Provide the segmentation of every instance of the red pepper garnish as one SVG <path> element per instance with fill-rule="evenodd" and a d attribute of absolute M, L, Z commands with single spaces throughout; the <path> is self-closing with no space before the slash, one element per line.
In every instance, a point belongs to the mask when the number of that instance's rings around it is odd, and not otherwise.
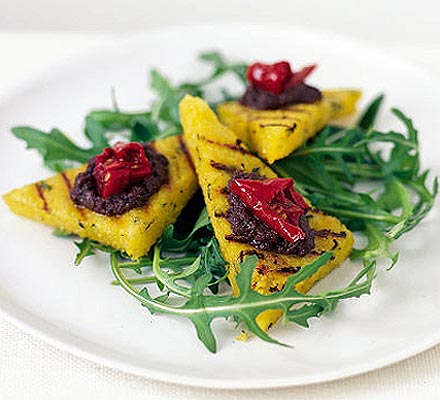
<path fill-rule="evenodd" d="M 313 64 L 303 67 L 300 71 L 296 72 L 293 72 L 291 77 L 286 87 L 292 87 L 304 82 L 307 77 L 317 68 L 317 64 Z"/>
<path fill-rule="evenodd" d="M 294 180 L 291 178 L 277 178 L 273 179 L 256 180 L 246 179 L 232 179 L 229 188 L 231 192 L 238 196 L 241 200 L 254 215 L 272 229 L 285 239 L 293 243 L 300 239 L 305 239 L 305 233 L 299 226 L 299 220 L 300 216 L 304 215 L 308 207 L 301 195 L 294 190 Z"/>
<path fill-rule="evenodd" d="M 292 75 L 290 64 L 286 61 L 281 61 L 273 64 L 255 63 L 248 67 L 246 76 L 249 82 L 261 89 L 275 94 L 279 94 L 284 90 Z"/>
<path fill-rule="evenodd" d="M 152 170 L 142 145 L 134 142 L 125 144 L 121 142 L 117 142 L 113 148 L 105 148 L 102 153 L 96 156 L 95 161 L 95 167 L 93 173 L 97 186 L 99 195 L 105 199 L 124 190 L 133 184 L 149 176 Z"/>
<path fill-rule="evenodd" d="M 293 72 L 288 61 L 281 61 L 273 64 L 255 63 L 249 66 L 247 70 L 246 77 L 250 83 L 264 91 L 270 92 L 277 95 L 281 93 L 289 87 L 295 86 L 301 83 L 313 72 L 317 65 L 315 64 L 307 66 L 297 72 Z"/>

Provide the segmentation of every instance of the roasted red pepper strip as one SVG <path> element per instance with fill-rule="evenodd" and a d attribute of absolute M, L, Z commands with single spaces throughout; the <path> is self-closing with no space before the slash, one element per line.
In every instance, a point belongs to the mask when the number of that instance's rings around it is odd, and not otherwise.
<path fill-rule="evenodd" d="M 308 76 L 316 69 L 317 65 L 315 64 L 310 65 L 303 68 L 297 72 L 292 71 L 290 64 L 286 61 L 281 61 L 273 64 L 255 63 L 249 66 L 247 70 L 246 77 L 249 82 L 260 89 L 264 91 L 279 95 L 288 88 L 303 83 Z"/>
<path fill-rule="evenodd" d="M 286 86 L 287 87 L 292 87 L 304 82 L 307 77 L 317 68 L 317 64 L 313 64 L 302 68 L 301 70 L 297 72 L 293 72 L 291 77 L 289 81 Z"/>
<path fill-rule="evenodd" d="M 146 156 L 143 146 L 139 143 L 125 143 L 118 142 L 111 148 L 107 148 L 100 154 L 95 157 L 95 166 L 93 174 L 97 185 L 99 195 L 105 198 L 109 197 L 126 189 L 133 184 L 147 177 L 151 174 L 151 166 Z"/>
<path fill-rule="evenodd" d="M 298 226 L 300 216 L 304 215 L 308 207 L 302 196 L 295 191 L 293 186 L 294 182 L 292 178 L 276 178 L 274 179 L 255 180 L 249 179 L 232 179 L 229 188 L 231 192 L 238 196 L 253 214 L 272 229 L 285 239 L 293 243 L 300 239 L 305 239 L 305 232 Z"/>
<path fill-rule="evenodd" d="M 290 64 L 286 61 L 281 61 L 273 64 L 255 63 L 249 66 L 247 70 L 246 77 L 248 81 L 257 87 L 265 91 L 275 94 L 279 94 L 284 90 L 292 75 Z"/>

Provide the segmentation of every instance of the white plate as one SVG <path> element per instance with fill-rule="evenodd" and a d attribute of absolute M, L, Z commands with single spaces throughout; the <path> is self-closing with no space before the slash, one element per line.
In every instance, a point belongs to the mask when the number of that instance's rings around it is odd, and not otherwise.
<path fill-rule="evenodd" d="M 246 343 L 235 341 L 233 325 L 219 321 L 215 326 L 219 341 L 219 354 L 209 354 L 197 339 L 188 321 L 163 316 L 152 316 L 121 289 L 110 285 L 112 277 L 105 257 L 89 258 L 80 269 L 71 266 L 75 250 L 71 241 L 52 237 L 51 229 L 13 215 L 0 203 L 0 248 L 3 256 L 0 271 L 0 306 L 16 323 L 51 343 L 92 360 L 132 373 L 177 383 L 224 388 L 252 388 L 275 387 L 321 382 L 365 372 L 406 358 L 440 342 L 440 271 L 437 258 L 440 221 L 436 208 L 425 222 L 399 242 L 400 262 L 391 272 L 379 271 L 372 295 L 343 302 L 335 313 L 313 321 L 310 330 L 292 326 L 271 331 L 274 335 L 294 346 L 286 349 L 254 339 Z M 356 86 L 364 89 L 366 100 L 382 90 L 388 94 L 387 105 L 399 106 L 414 118 L 421 133 L 424 165 L 438 169 L 438 156 L 440 115 L 432 106 L 440 103 L 440 84 L 420 70 L 387 57 L 347 39 L 280 27 L 216 25 L 158 31 L 113 43 L 71 64 L 57 67 L 0 106 L 1 147 L 0 152 L 0 193 L 49 175 L 34 152 L 29 151 L 7 131 L 16 124 L 32 124 L 45 130 L 56 125 L 78 138 L 84 114 L 92 108 L 110 106 L 110 88 L 114 87 L 121 107 L 128 109 L 144 108 L 148 101 L 147 68 L 157 67 L 175 79 L 200 77 L 207 72 L 195 59 L 197 52 L 206 49 L 221 49 L 232 60 L 272 60 L 282 58 L 292 60 L 295 67 L 315 60 L 321 65 L 313 80 L 322 86 Z M 355 271 L 355 266 L 348 262 L 319 285 L 318 289 L 342 286 Z M 390 128 L 395 122 L 387 113 L 381 120 L 382 125 Z"/>

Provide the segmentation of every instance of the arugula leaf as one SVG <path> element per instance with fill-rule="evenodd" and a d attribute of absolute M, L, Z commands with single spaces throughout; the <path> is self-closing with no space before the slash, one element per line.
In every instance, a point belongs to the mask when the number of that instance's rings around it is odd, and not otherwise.
<path fill-rule="evenodd" d="M 301 269 L 300 273 L 289 277 L 282 291 L 267 295 L 261 294 L 251 289 L 252 276 L 257 260 L 255 256 L 247 257 L 241 265 L 237 280 L 240 294 L 235 297 L 227 295 L 215 295 L 205 294 L 205 290 L 208 286 L 211 279 L 210 274 L 205 274 L 196 280 L 190 291 L 185 291 L 185 302 L 178 307 L 160 299 L 151 297 L 146 286 L 140 292 L 133 288 L 122 273 L 118 265 L 118 258 L 116 253 L 111 253 L 111 259 L 112 272 L 119 283 L 126 291 L 141 302 L 150 312 L 174 315 L 188 318 L 193 324 L 199 338 L 211 352 L 216 352 L 217 348 L 216 340 L 211 327 L 212 321 L 217 318 L 235 317 L 243 321 L 248 330 L 260 338 L 271 343 L 282 344 L 262 330 L 257 323 L 256 319 L 260 313 L 268 309 L 281 309 L 285 316 L 284 320 L 294 322 L 299 321 L 304 325 L 308 318 L 313 315 L 299 317 L 297 312 L 291 311 L 292 307 L 299 305 L 320 307 L 320 313 L 327 312 L 333 309 L 337 301 L 352 297 L 357 297 L 370 292 L 372 282 L 374 278 L 374 264 L 371 264 L 344 289 L 326 292 L 314 295 L 302 294 L 295 290 L 294 285 L 311 276 L 330 259 L 332 253 L 326 253 L 309 265 Z M 171 285 L 167 286 L 173 293 L 177 293 L 176 289 Z"/>
<path fill-rule="evenodd" d="M 116 133 L 120 133 L 126 131 L 130 131 L 129 141 L 140 142 L 149 142 L 163 136 L 157 123 L 152 120 L 151 112 L 131 113 L 125 113 L 118 110 L 97 110 L 90 112 L 86 118 L 86 134 L 89 120 L 98 128 L 102 129 L 101 133 L 103 138 L 103 144 L 106 143 L 104 147 L 108 147 L 108 142 L 105 138 L 110 136 Z M 99 145 L 94 147 L 98 149 Z"/>
<path fill-rule="evenodd" d="M 59 228 L 55 228 L 52 232 L 52 235 L 58 237 L 69 237 L 73 236 L 73 234 L 69 232 L 63 230 Z"/>
<path fill-rule="evenodd" d="M 314 317 L 317 318 L 321 316 L 324 310 L 324 309 L 321 305 L 317 304 L 310 305 L 306 304 L 299 308 L 290 310 L 284 315 L 283 322 L 284 324 L 290 321 L 295 323 L 306 328 L 309 328 L 309 319 Z"/>
<path fill-rule="evenodd" d="M 363 233 L 366 237 L 368 241 L 367 245 L 361 249 L 354 249 L 349 257 L 352 259 L 362 258 L 364 265 L 381 257 L 387 257 L 390 259 L 391 263 L 388 269 L 391 269 L 397 262 L 399 254 L 390 252 L 390 248 L 392 241 L 380 227 L 372 223 L 365 223 Z"/>
<path fill-rule="evenodd" d="M 111 253 L 115 251 L 115 249 L 111 247 L 92 240 L 88 238 L 82 238 L 80 242 L 73 241 L 73 243 L 79 250 L 75 257 L 74 265 L 78 267 L 85 258 L 96 254 L 96 251 L 101 251 L 107 253 Z M 122 253 L 120 257 L 123 257 Z M 122 264 L 120 268 L 123 268 Z"/>
<path fill-rule="evenodd" d="M 205 206 L 200 213 L 198 218 L 195 223 L 193 228 L 189 234 L 185 238 L 181 239 L 176 239 L 174 236 L 174 232 L 175 226 L 171 225 L 166 228 L 162 236 L 161 240 L 163 244 L 162 247 L 163 250 L 169 252 L 175 252 L 177 253 L 187 251 L 193 244 L 195 240 L 195 235 L 202 229 L 207 227 L 211 224 L 208 213 Z"/>
<path fill-rule="evenodd" d="M 198 239 L 193 238 L 199 230 L 211 225 L 207 212 L 204 207 L 193 229 L 184 240 L 178 240 L 173 237 L 174 227 L 173 225 L 167 228 L 151 254 L 136 261 L 127 261 L 119 264 L 120 268 L 131 269 L 140 274 L 142 273 L 141 268 L 145 268 L 152 269 L 155 274 L 154 277 L 148 276 L 144 278 L 139 278 L 129 279 L 128 282 L 132 284 L 137 284 L 157 282 L 161 285 L 161 289 L 168 286 L 164 279 L 172 281 L 185 279 L 188 283 L 193 284 L 197 278 L 205 274 L 210 274 L 211 280 L 209 283 L 209 288 L 211 292 L 217 294 L 219 287 L 219 283 L 227 279 L 226 263 L 222 256 L 218 243 L 211 230 L 205 231 L 203 236 Z M 162 267 L 175 272 L 169 274 L 162 271 Z M 170 255 L 162 258 L 163 253 Z M 114 280 L 112 284 L 118 284 Z M 184 268 L 190 266 L 189 269 Z"/>
<path fill-rule="evenodd" d="M 149 142 L 153 141 L 161 136 L 161 134 L 158 125 L 152 121 L 151 117 L 142 116 L 144 117 L 137 117 L 133 119 L 130 127 L 131 131 L 130 141 L 141 142 Z"/>
<path fill-rule="evenodd" d="M 85 129 L 84 131 L 85 135 L 93 145 L 92 150 L 93 153 L 96 154 L 100 153 L 104 148 L 109 147 L 109 143 L 106 137 L 106 130 L 104 126 L 99 122 L 95 119 L 88 115 L 85 120 Z"/>
<path fill-rule="evenodd" d="M 341 299 L 353 297 L 358 297 L 363 294 L 369 294 L 370 292 L 372 280 L 374 280 L 376 264 L 374 260 L 365 265 L 365 267 L 360 272 L 349 284 L 346 288 L 338 291 L 333 291 L 327 292 L 327 295 L 331 293 L 333 295 L 337 293 L 341 294 L 341 297 L 330 298 L 328 303 L 324 306 L 319 304 L 306 304 L 300 307 L 301 308 L 292 309 L 285 313 L 283 317 L 283 322 L 293 322 L 307 328 L 310 326 L 308 322 L 310 318 L 319 317 L 324 313 L 334 310 Z M 365 275 L 367 278 L 365 281 L 361 282 Z"/>
<path fill-rule="evenodd" d="M 194 96 L 204 97 L 204 93 L 205 87 L 227 74 L 231 74 L 237 77 L 239 81 L 246 85 L 246 79 L 245 77 L 247 66 L 246 64 L 232 63 L 228 63 L 222 55 L 218 52 L 208 52 L 200 54 L 199 59 L 212 65 L 214 70 L 207 78 L 194 82 L 185 82 L 175 86 L 163 75 L 158 70 L 152 70 L 150 74 L 151 87 L 157 95 L 157 100 L 153 103 L 151 112 L 152 120 L 156 123 L 161 123 L 165 126 L 165 130 L 173 133 L 170 134 L 178 134 L 181 130 L 178 107 L 179 102 L 186 94 L 190 94 Z M 227 94 L 228 98 L 231 95 Z"/>
<path fill-rule="evenodd" d="M 184 297 L 190 297 L 190 289 L 181 285 L 176 283 L 177 279 L 182 279 L 188 276 L 193 274 L 199 267 L 200 263 L 200 256 L 196 258 L 186 271 L 179 274 L 174 274 L 172 276 L 162 270 L 160 263 L 160 247 L 156 245 L 154 248 L 152 268 L 156 278 L 162 287 L 158 287 L 161 289 L 166 287 L 168 291 L 171 291 L 175 293 Z"/>
<path fill-rule="evenodd" d="M 95 254 L 93 243 L 90 238 L 85 238 L 80 242 L 74 242 L 75 245 L 79 250 L 75 258 L 74 264 L 75 266 L 79 266 L 84 259 L 85 258 L 89 256 L 91 256 Z"/>
<path fill-rule="evenodd" d="M 381 94 L 374 99 L 367 108 L 362 115 L 357 123 L 357 126 L 365 130 L 372 128 L 376 120 L 378 114 L 380 110 L 385 96 Z"/>
<path fill-rule="evenodd" d="M 71 141 L 66 135 L 56 128 L 47 133 L 31 127 L 21 126 L 11 129 L 14 136 L 26 142 L 28 149 L 36 149 L 42 155 L 45 165 L 54 171 L 59 171 L 71 166 L 73 162 L 85 163 L 95 154 L 93 149 L 82 149 Z"/>
<path fill-rule="evenodd" d="M 180 121 L 179 116 L 178 105 L 181 99 L 184 95 L 184 92 L 173 87 L 169 80 L 163 76 L 158 70 L 152 70 L 150 74 L 151 87 L 154 92 L 156 92 L 158 99 L 152 106 L 152 117 L 153 121 L 157 122 L 163 121 L 175 125 L 180 126 Z"/>
<path fill-rule="evenodd" d="M 101 125 L 108 132 L 118 132 L 126 129 L 130 129 L 138 119 L 147 118 L 151 118 L 151 112 L 147 111 L 138 113 L 130 113 L 122 112 L 119 110 L 94 110 L 89 113 L 86 118 L 92 119 Z"/>
<path fill-rule="evenodd" d="M 200 54 L 199 57 L 200 60 L 210 63 L 214 68 L 214 72 L 208 82 L 210 82 L 216 78 L 226 73 L 230 73 L 236 76 L 243 85 L 247 85 L 246 73 L 248 65 L 244 63 L 230 63 L 226 61 L 222 54 L 216 51 L 212 51 L 210 52 L 205 52 Z"/>
<path fill-rule="evenodd" d="M 209 289 L 215 294 L 217 294 L 219 289 L 219 283 L 226 280 L 228 275 L 226 267 L 226 263 L 221 253 L 217 239 L 213 236 L 207 244 L 200 249 L 201 257 L 201 262 L 200 273 L 208 273 L 213 276 L 209 284 Z M 228 283 L 230 281 L 225 281 Z"/>

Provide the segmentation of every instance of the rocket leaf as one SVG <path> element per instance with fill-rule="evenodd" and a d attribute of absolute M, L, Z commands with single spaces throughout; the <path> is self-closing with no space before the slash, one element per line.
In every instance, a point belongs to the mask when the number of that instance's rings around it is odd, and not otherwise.
<path fill-rule="evenodd" d="M 256 320 L 259 314 L 268 309 L 281 309 L 284 315 L 283 320 L 289 322 L 295 322 L 307 327 L 307 320 L 312 317 L 333 310 L 339 300 L 360 296 L 369 293 L 375 272 L 375 266 L 373 262 L 366 268 L 344 289 L 330 291 L 318 294 L 304 294 L 297 291 L 294 286 L 308 278 L 328 262 L 333 254 L 329 252 L 324 254 L 307 266 L 302 268 L 300 272 L 289 277 L 284 287 L 281 291 L 266 295 L 254 291 L 251 287 L 252 276 L 257 260 L 256 256 L 247 257 L 241 265 L 237 280 L 239 291 L 238 296 L 206 294 L 206 289 L 211 279 L 210 274 L 205 274 L 199 277 L 191 287 L 184 292 L 184 303 L 177 306 L 161 299 L 153 298 L 146 287 L 139 291 L 135 290 L 125 277 L 119 267 L 117 253 L 111 253 L 112 272 L 122 287 L 141 302 L 150 312 L 173 315 L 188 318 L 193 324 L 199 338 L 210 352 L 217 352 L 217 343 L 211 327 L 212 321 L 217 318 L 236 317 L 246 325 L 247 329 L 261 339 L 271 343 L 282 344 L 260 328 Z M 173 293 L 181 296 L 181 287 L 167 286 Z M 291 307 L 298 306 L 303 306 L 298 310 Z"/>

